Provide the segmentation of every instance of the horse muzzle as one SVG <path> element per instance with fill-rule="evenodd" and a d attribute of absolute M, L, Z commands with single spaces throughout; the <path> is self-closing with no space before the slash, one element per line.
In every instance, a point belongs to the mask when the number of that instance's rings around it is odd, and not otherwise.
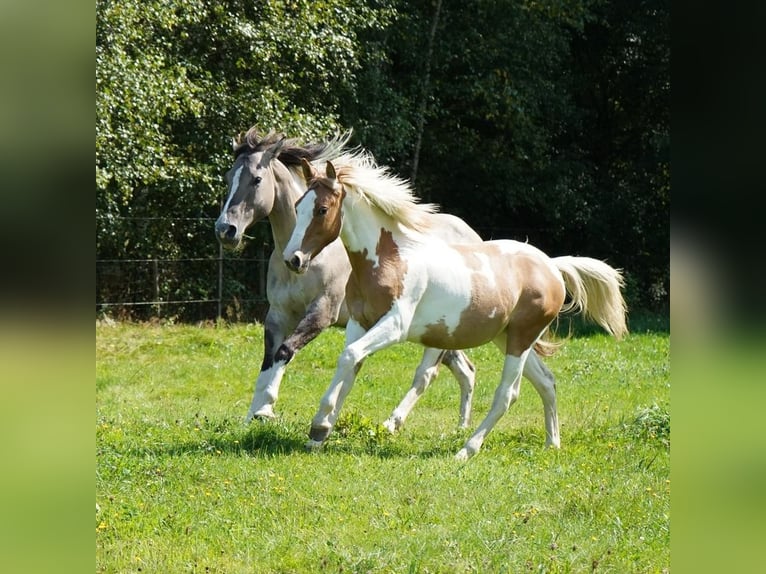
<path fill-rule="evenodd" d="M 238 247 L 241 241 L 242 235 L 239 231 L 236 225 L 231 224 L 226 221 L 222 221 L 219 219 L 215 224 L 215 233 L 220 243 L 226 248 L 233 249 Z"/>
<path fill-rule="evenodd" d="M 285 257 L 284 261 L 289 270 L 298 274 L 302 274 L 306 272 L 308 268 L 311 259 L 310 255 L 299 251 L 295 251 L 290 255 Z"/>

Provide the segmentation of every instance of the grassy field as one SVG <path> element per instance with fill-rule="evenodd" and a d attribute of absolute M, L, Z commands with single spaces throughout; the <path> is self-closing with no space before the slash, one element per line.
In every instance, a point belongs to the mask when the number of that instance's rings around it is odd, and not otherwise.
<path fill-rule="evenodd" d="M 558 379 L 562 450 L 545 449 L 542 403 L 528 382 L 523 382 L 521 397 L 487 439 L 481 452 L 465 464 L 452 459 L 471 431 L 457 431 L 459 390 L 444 368 L 397 436 L 391 436 L 379 426 L 407 390 L 422 350 L 406 343 L 369 358 L 346 402 L 338 426 L 321 453 L 306 453 L 303 447 L 311 418 L 332 375 L 343 341 L 343 331 L 328 330 L 296 357 L 283 381 L 276 421 L 243 425 L 263 349 L 261 326 L 96 325 L 96 571 L 169 573 L 310 572 L 587 572 L 642 573 L 670 571 L 670 415 L 669 334 L 661 333 L 633 334 L 620 343 L 600 334 L 572 338 L 547 363 Z M 478 369 L 473 424 L 485 416 L 500 374 L 502 357 L 492 346 L 468 351 Z"/>

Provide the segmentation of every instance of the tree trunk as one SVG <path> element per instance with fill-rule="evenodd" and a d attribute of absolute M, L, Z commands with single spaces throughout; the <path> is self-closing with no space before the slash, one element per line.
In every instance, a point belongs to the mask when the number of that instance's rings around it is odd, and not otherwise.
<path fill-rule="evenodd" d="M 425 119 L 426 108 L 430 90 L 430 71 L 436 30 L 438 25 L 442 3 L 442 0 L 437 0 L 429 36 L 425 65 L 421 98 L 417 120 L 417 132 L 412 164 L 411 182 L 414 186 L 416 180 Z"/>

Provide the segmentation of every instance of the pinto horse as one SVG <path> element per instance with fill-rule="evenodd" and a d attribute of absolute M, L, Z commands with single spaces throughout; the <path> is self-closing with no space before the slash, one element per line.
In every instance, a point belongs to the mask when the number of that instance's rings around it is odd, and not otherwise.
<path fill-rule="evenodd" d="M 306 273 L 325 248 L 340 237 L 353 266 L 345 294 L 351 317 L 346 328 L 346 345 L 337 362 L 336 372 L 312 421 L 307 448 L 319 449 L 331 432 L 363 360 L 372 353 L 406 340 L 441 349 L 464 349 L 492 342 L 505 354 L 504 366 L 490 411 L 455 457 L 464 461 L 478 452 L 488 433 L 518 397 L 522 373 L 531 381 L 544 401 L 547 446 L 560 447 L 555 379 L 533 350 L 550 324 L 563 310 L 579 310 L 618 339 L 627 332 L 621 273 L 600 260 L 583 257 L 550 257 L 529 244 L 508 240 L 487 241 L 480 244 L 451 243 L 436 236 L 435 205 L 418 203 L 409 184 L 368 160 L 336 167 L 328 160 L 324 176 L 307 162 L 302 162 L 307 190 L 296 205 L 297 223 L 283 254 L 286 266 L 296 273 Z M 567 291 L 571 301 L 565 305 Z"/>
<path fill-rule="evenodd" d="M 332 159 L 341 165 L 354 160 L 355 154 L 345 149 L 350 133 L 320 144 L 301 145 L 295 140 L 273 132 L 262 136 L 252 127 L 248 132 L 234 141 L 234 163 L 226 175 L 229 192 L 221 213 L 215 224 L 215 232 L 223 246 L 233 249 L 240 247 L 245 230 L 255 222 L 269 218 L 275 248 L 269 260 L 267 279 L 267 298 L 269 306 L 264 324 L 264 354 L 246 422 L 255 418 L 273 418 L 280 385 L 287 366 L 296 353 L 332 324 L 344 326 L 348 318 L 345 296 L 345 286 L 352 268 L 340 240 L 330 242 L 307 274 L 297 275 L 289 272 L 282 262 L 282 253 L 297 221 L 294 206 L 306 187 L 300 160 L 322 162 Z M 458 380 L 461 389 L 460 426 L 468 427 L 475 376 L 474 366 L 462 351 L 428 350 L 424 354 L 424 363 L 417 369 L 411 389 L 383 425 L 393 432 L 399 428 L 425 388 L 436 375 L 440 363 L 445 364 Z M 450 241 L 480 242 L 481 238 L 463 221 L 453 216 L 434 214 L 440 234 Z M 435 363 L 432 358 L 435 353 L 439 357 Z"/>

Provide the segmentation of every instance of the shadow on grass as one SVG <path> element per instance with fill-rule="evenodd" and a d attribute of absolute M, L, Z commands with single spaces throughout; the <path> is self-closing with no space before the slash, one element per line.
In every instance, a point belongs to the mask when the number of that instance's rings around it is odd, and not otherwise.
<path fill-rule="evenodd" d="M 213 456 L 229 455 L 255 457 L 280 457 L 306 454 L 307 425 L 282 420 L 256 421 L 245 427 L 240 420 L 227 419 L 210 421 L 206 419 L 195 429 L 193 437 L 141 449 L 131 449 L 135 454 L 158 456 L 208 455 Z M 373 425 L 366 419 L 352 413 L 341 419 L 318 456 L 327 453 L 371 457 L 383 460 L 417 458 L 421 459 L 452 458 L 472 434 L 473 429 L 456 429 L 440 436 L 422 432 L 415 435 L 403 432 L 393 435 L 379 425 Z M 592 428 L 562 437 L 563 446 L 577 447 L 583 443 L 605 445 L 611 441 L 628 438 L 641 442 L 647 442 L 647 436 L 664 435 L 666 425 L 665 419 L 656 414 L 650 421 L 648 415 L 640 420 L 649 420 L 634 433 L 623 430 L 638 428 L 635 424 L 631 426 Z M 488 438 L 481 451 L 492 457 L 492 451 L 523 457 L 530 456 L 544 449 L 545 437 L 543 430 L 536 428 L 516 428 L 511 431 L 496 429 Z"/>
<path fill-rule="evenodd" d="M 206 422 L 198 427 L 198 437 L 194 440 L 182 440 L 152 449 L 147 449 L 153 454 L 176 456 L 195 454 L 261 456 L 283 456 L 305 452 L 306 433 L 296 428 L 277 421 L 255 421 L 246 427 L 239 421 L 226 420 Z"/>
<path fill-rule="evenodd" d="M 359 426 L 346 419 L 332 433 L 323 448 L 314 455 L 336 454 L 377 458 L 381 460 L 408 459 L 452 459 L 475 429 L 456 429 L 440 436 L 428 433 L 408 434 L 404 431 L 393 435 L 381 427 L 369 427 L 363 423 Z M 308 428 L 296 423 L 286 424 L 278 420 L 265 421 L 254 421 L 249 427 L 241 429 L 227 429 L 225 421 L 205 430 L 198 441 L 190 441 L 162 448 L 162 454 L 176 456 L 188 454 L 233 455 L 264 457 L 303 455 L 307 453 L 305 446 Z M 528 456 L 544 448 L 545 437 L 543 431 L 522 428 L 511 431 L 494 432 L 481 451 L 511 452 L 515 455 Z"/>

